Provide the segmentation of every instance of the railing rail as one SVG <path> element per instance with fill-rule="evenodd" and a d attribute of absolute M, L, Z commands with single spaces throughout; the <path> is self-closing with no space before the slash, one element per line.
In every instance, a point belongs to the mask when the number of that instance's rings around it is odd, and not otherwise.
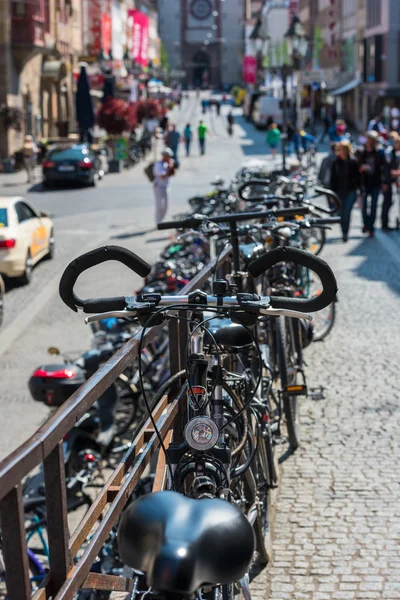
<path fill-rule="evenodd" d="M 68 527 L 65 472 L 62 441 L 64 437 L 102 394 L 133 361 L 138 355 L 141 330 L 118 351 L 86 382 L 23 444 L 0 463 L 0 515 L 3 555 L 6 573 L 8 600 L 29 600 L 31 594 L 22 491 L 22 482 L 31 471 L 42 464 L 44 469 L 49 556 L 49 573 L 33 596 L 34 600 L 71 600 L 80 587 L 121 591 L 129 591 L 132 587 L 132 579 L 92 573 L 90 569 L 104 542 L 112 529 L 138 481 L 160 443 L 149 417 L 143 424 L 136 436 L 132 445 L 115 469 L 70 538 Z M 180 403 L 179 395 L 174 398 L 164 396 L 153 409 L 152 414 L 166 446 L 172 440 L 175 421 L 179 413 Z M 169 325 L 170 347 L 174 349 L 170 354 L 170 374 L 178 373 L 184 365 L 187 335 L 187 320 L 171 320 Z M 181 292 L 186 294 L 202 286 L 219 269 L 224 268 L 231 256 L 231 248 L 227 247 L 218 258 L 211 261 Z M 160 454 L 157 466 L 154 490 L 165 487 L 166 477 L 164 457 Z M 144 344 L 148 344 L 157 336 L 162 326 L 157 326 L 148 330 L 144 337 Z M 75 555 L 87 543 L 77 562 Z M 102 514 L 102 522 L 92 531 Z"/>

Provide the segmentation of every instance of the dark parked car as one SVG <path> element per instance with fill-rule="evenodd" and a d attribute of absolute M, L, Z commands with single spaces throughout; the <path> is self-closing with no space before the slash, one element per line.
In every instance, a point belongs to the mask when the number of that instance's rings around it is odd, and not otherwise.
<path fill-rule="evenodd" d="M 58 183 L 80 183 L 92 186 L 96 185 L 97 180 L 102 178 L 104 174 L 104 168 L 98 152 L 94 152 L 84 143 L 79 145 L 75 145 L 56 147 L 50 151 L 43 163 L 43 185 L 48 186 Z"/>

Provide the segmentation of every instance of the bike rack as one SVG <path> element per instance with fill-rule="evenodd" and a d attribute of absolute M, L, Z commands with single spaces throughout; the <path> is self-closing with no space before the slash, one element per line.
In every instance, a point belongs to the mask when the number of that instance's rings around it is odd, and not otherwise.
<path fill-rule="evenodd" d="M 91 567 L 145 469 L 160 443 L 149 416 L 142 424 L 131 446 L 112 473 L 72 535 L 68 534 L 66 484 L 62 440 L 75 424 L 114 381 L 137 358 L 141 332 L 139 331 L 59 408 L 29 439 L 0 463 L 0 517 L 8 600 L 69 600 L 82 588 L 128 592 L 132 590 L 133 580 L 129 578 L 90 572 Z M 44 472 L 49 554 L 49 572 L 39 588 L 32 596 L 29 575 L 22 486 L 23 479 L 42 463 Z M 152 413 L 164 443 L 168 447 L 181 416 L 180 399 L 177 386 L 153 408 Z M 187 321 L 183 319 L 169 321 L 169 346 L 175 350 L 170 355 L 170 370 L 173 375 L 183 369 L 185 359 L 187 336 Z M 184 295 L 199 288 L 213 276 L 217 268 L 224 271 L 231 259 L 231 248 L 229 245 L 217 259 L 212 260 L 182 291 Z M 166 478 L 165 455 L 159 453 L 153 491 L 165 490 Z M 144 336 L 144 346 L 154 340 L 163 326 L 154 326 Z M 77 555 L 90 534 L 91 538 L 78 560 Z M 97 523 L 102 514 L 102 521 Z"/>

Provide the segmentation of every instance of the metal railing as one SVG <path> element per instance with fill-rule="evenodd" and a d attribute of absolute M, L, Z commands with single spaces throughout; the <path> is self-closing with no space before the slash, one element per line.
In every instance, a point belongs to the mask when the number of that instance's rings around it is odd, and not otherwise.
<path fill-rule="evenodd" d="M 83 588 L 129 592 L 134 581 L 126 577 L 92 573 L 90 569 L 145 469 L 160 443 L 150 418 L 144 421 L 130 448 L 112 473 L 72 535 L 68 529 L 66 482 L 62 441 L 64 437 L 102 394 L 137 357 L 141 331 L 129 341 L 86 382 L 23 444 L 0 463 L 0 515 L 3 555 L 6 573 L 7 600 L 28 600 L 32 595 L 29 573 L 22 487 L 23 480 L 32 470 L 43 464 L 45 487 L 46 517 L 49 553 L 49 571 L 40 587 L 33 595 L 34 600 L 71 600 L 78 589 Z M 165 447 L 169 445 L 180 411 L 180 397 L 175 391 L 168 396 L 164 396 L 151 411 Z M 169 346 L 175 350 L 170 353 L 170 370 L 172 375 L 181 371 L 184 365 L 187 339 L 187 321 L 183 319 L 172 319 L 169 324 Z M 217 260 L 212 260 L 181 292 L 186 294 L 200 287 L 219 269 L 224 269 L 230 259 L 231 250 L 228 246 Z M 159 453 L 153 491 L 164 489 L 166 480 L 165 456 Z M 148 344 L 157 336 L 162 326 L 155 326 L 145 334 L 144 343 Z M 83 547 L 83 552 L 77 560 L 77 554 Z"/>

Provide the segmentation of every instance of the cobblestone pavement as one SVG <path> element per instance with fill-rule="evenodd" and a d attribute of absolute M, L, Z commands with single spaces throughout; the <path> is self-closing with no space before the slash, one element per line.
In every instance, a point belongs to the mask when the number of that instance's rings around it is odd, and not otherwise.
<path fill-rule="evenodd" d="M 332 238 L 322 255 L 331 265 L 338 279 L 339 299 L 337 306 L 337 321 L 330 336 L 323 342 L 313 344 L 306 352 L 310 385 L 325 385 L 325 399 L 318 401 L 307 400 L 301 405 L 302 444 L 299 450 L 282 463 L 280 485 L 276 506 L 272 560 L 267 572 L 253 587 L 256 598 L 274 600 L 344 600 L 393 599 L 400 598 L 400 491 L 398 467 L 400 455 L 400 398 L 398 382 L 400 351 L 400 336 L 398 323 L 400 286 L 399 273 L 400 242 L 398 233 L 378 234 L 376 239 L 363 239 L 358 233 L 360 219 L 356 208 L 352 238 L 347 244 L 339 244 Z M 395 253 L 392 258 L 381 245 L 383 235 L 389 235 Z"/>

